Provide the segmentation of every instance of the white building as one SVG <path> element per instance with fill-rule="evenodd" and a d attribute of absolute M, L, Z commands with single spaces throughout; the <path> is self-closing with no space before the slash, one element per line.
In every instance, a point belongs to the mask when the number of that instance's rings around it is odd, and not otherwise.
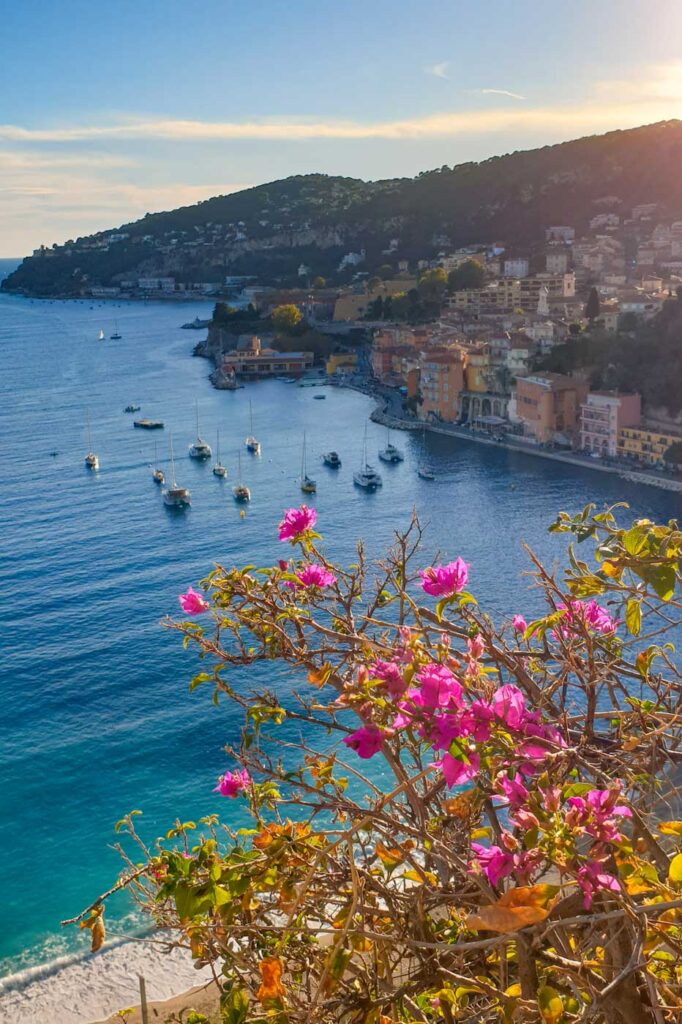
<path fill-rule="evenodd" d="M 521 278 L 529 276 L 529 260 L 523 257 L 504 258 L 503 265 L 503 276 L 513 278 Z"/>

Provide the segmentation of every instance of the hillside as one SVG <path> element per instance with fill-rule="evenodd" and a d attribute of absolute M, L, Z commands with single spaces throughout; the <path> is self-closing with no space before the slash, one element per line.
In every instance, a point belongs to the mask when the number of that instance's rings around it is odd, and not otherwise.
<path fill-rule="evenodd" d="M 382 251 L 392 246 L 390 261 L 428 256 L 440 248 L 502 239 L 516 245 L 538 242 L 546 225 L 570 224 L 580 233 L 594 214 L 613 207 L 627 211 L 635 204 L 656 202 L 670 215 L 682 214 L 682 121 L 669 121 L 627 130 L 422 173 L 415 178 L 372 182 L 315 174 L 288 178 L 164 213 L 150 214 L 135 222 L 48 249 L 27 259 L 1 286 L 6 289 L 44 295 L 77 294 L 86 286 L 119 284 L 130 276 L 169 275 L 187 282 L 222 281 L 226 274 L 258 274 L 262 281 L 290 283 L 302 262 L 314 273 L 339 280 L 338 263 L 345 253 L 365 248 L 367 257 L 362 269 L 372 270 L 387 260 Z"/>

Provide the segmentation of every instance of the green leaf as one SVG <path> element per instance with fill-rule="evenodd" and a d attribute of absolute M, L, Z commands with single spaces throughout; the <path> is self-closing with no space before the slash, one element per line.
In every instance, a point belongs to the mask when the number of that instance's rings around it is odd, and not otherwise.
<path fill-rule="evenodd" d="M 628 630 L 633 636 L 639 635 L 641 630 L 641 606 L 639 601 L 634 598 L 630 598 L 627 602 L 626 606 L 625 619 Z"/>

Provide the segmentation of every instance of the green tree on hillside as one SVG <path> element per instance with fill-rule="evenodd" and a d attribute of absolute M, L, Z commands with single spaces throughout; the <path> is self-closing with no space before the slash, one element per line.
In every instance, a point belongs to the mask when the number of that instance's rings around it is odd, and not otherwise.
<path fill-rule="evenodd" d="M 281 304 L 274 309 L 271 315 L 272 325 L 279 331 L 286 333 L 293 333 L 303 320 L 303 315 L 295 304 Z"/>
<path fill-rule="evenodd" d="M 599 317 L 600 313 L 600 300 L 598 291 L 596 287 L 592 287 L 589 293 L 584 312 L 585 317 L 591 323 Z"/>
<path fill-rule="evenodd" d="M 485 281 L 485 272 L 483 267 L 478 260 L 471 259 L 466 261 L 450 272 L 448 276 L 448 289 L 451 294 L 461 290 L 481 288 Z"/>

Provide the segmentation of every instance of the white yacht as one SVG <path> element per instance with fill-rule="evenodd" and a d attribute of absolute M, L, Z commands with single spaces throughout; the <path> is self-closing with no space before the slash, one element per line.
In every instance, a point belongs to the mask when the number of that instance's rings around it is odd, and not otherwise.
<path fill-rule="evenodd" d="M 390 438 L 390 431 L 387 429 L 387 444 L 385 448 L 379 451 L 379 458 L 386 463 L 396 464 L 404 461 L 404 456 L 401 450 L 391 443 Z"/>
<path fill-rule="evenodd" d="M 90 418 L 89 413 L 86 413 L 86 426 L 88 446 L 88 451 L 85 457 L 85 464 L 87 468 L 95 471 L 99 469 L 99 460 L 97 454 L 92 449 L 90 425 Z"/>
<path fill-rule="evenodd" d="M 158 485 L 163 485 L 165 482 L 165 475 L 162 469 L 157 466 L 157 446 L 155 441 L 154 448 L 154 466 L 152 470 L 152 475 L 154 482 Z"/>
<path fill-rule="evenodd" d="M 200 437 L 199 428 L 198 405 L 198 400 L 196 406 L 196 427 L 197 435 L 196 439 L 189 447 L 189 457 L 200 461 L 204 461 L 210 459 L 212 455 L 212 451 L 210 445 Z"/>
<path fill-rule="evenodd" d="M 105 334 L 103 329 L 100 329 L 98 337 L 99 342 L 100 341 L 104 341 L 105 339 Z"/>
<path fill-rule="evenodd" d="M 248 451 L 254 454 L 261 454 L 261 443 L 253 436 L 253 419 L 252 404 L 249 400 L 250 426 L 250 432 L 245 441 L 245 445 Z"/>
<path fill-rule="evenodd" d="M 306 437 L 304 432 L 303 438 L 302 459 L 300 485 L 302 491 L 307 494 L 312 494 L 316 493 L 316 481 L 308 476 L 306 466 Z"/>
<path fill-rule="evenodd" d="M 212 469 L 213 474 L 217 477 L 223 479 L 227 476 L 227 468 L 221 463 L 220 454 L 220 434 L 218 429 L 217 434 L 216 461 Z"/>
<path fill-rule="evenodd" d="M 167 489 L 163 491 L 163 500 L 165 505 L 170 508 L 177 510 L 182 511 L 189 507 L 191 503 L 191 496 L 190 491 L 186 488 L 178 486 L 176 479 L 173 449 L 172 436 L 170 437 L 171 484 Z"/>
<path fill-rule="evenodd" d="M 324 464 L 331 468 L 338 469 L 341 465 L 341 459 L 339 455 L 336 451 L 332 450 L 325 453 L 322 456 Z"/>
<path fill-rule="evenodd" d="M 359 471 L 355 472 L 353 478 L 356 485 L 364 489 L 373 491 L 382 485 L 382 479 L 380 475 L 367 461 L 367 431 L 365 425 L 365 431 L 362 460 Z"/>
<path fill-rule="evenodd" d="M 250 501 L 251 495 L 249 488 L 242 482 L 241 467 L 241 450 L 238 453 L 238 478 L 237 482 L 233 488 L 233 495 L 236 501 L 240 503 L 246 503 Z"/>

